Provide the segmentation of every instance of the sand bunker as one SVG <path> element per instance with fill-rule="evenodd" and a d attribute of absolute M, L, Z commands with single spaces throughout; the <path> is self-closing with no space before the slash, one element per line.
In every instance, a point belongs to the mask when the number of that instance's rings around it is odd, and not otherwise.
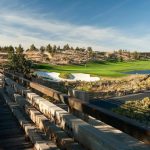
<path fill-rule="evenodd" d="M 81 81 L 92 82 L 100 80 L 100 78 L 98 77 L 91 77 L 90 74 L 78 73 L 72 73 L 72 74 L 74 78 L 72 79 L 64 79 L 59 77 L 60 73 L 52 72 L 36 72 L 37 75 L 41 77 L 45 77 L 55 81 Z"/>

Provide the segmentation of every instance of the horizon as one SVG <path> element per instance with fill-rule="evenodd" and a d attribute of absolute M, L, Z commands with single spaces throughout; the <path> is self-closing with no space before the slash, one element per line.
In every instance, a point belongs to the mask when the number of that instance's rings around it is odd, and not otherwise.
<path fill-rule="evenodd" d="M 150 10 L 149 12 L 150 5 L 150 1 L 142 0 L 144 1 L 138 0 L 102 0 L 100 1 L 96 0 L 92 1 L 88 0 L 75 0 L 77 1 L 69 0 L 64 1 L 62 0 L 49 1 L 33 0 L 32 1 L 26 0 L 22 1 L 16 0 L 13 1 L 9 0 L 1 0 L 0 5 L 0 17 L 1 21 L 0 28 L 0 45 L 3 46 L 10 46 L 8 45 L 17 46 L 20 44 L 25 48 L 26 48 L 33 44 L 38 47 L 49 44 L 62 46 L 68 43 L 70 46 L 77 47 L 84 47 L 86 48 L 90 46 L 96 51 L 112 51 L 121 49 L 125 49 L 129 51 L 149 52 L 150 31 L 149 26 L 150 23 L 149 18 Z"/>

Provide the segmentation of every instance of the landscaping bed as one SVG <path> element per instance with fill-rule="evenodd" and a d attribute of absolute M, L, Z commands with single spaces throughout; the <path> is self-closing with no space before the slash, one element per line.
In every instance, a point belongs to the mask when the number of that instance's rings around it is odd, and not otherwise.
<path fill-rule="evenodd" d="M 137 75 L 130 78 L 119 79 L 113 80 L 103 79 L 103 77 L 100 81 L 96 82 L 88 82 L 90 83 L 84 82 L 79 82 L 71 84 L 70 82 L 70 84 L 74 89 L 79 90 L 86 91 L 90 93 L 96 98 L 104 98 L 115 97 L 127 95 L 137 93 L 148 90 L 150 90 L 150 76 L 148 75 Z"/>
<path fill-rule="evenodd" d="M 150 98 L 148 97 L 145 98 L 141 100 L 131 101 L 126 101 L 124 104 L 117 108 L 111 110 L 114 112 L 121 115 L 125 116 L 129 118 L 134 119 L 141 123 L 145 124 L 146 126 L 150 126 Z"/>
<path fill-rule="evenodd" d="M 75 81 L 71 82 L 69 82 L 64 78 L 71 78 L 70 75 L 71 75 L 70 73 L 64 74 L 65 73 L 58 74 L 57 72 L 57 76 L 58 75 L 64 76 L 63 77 L 61 82 L 63 86 L 57 88 L 58 91 L 62 91 L 64 88 L 67 94 L 67 89 L 77 90 L 81 91 L 85 91 L 89 93 L 90 97 L 90 99 L 97 98 L 106 98 L 122 96 L 132 94 L 138 93 L 143 91 L 150 90 L 150 76 L 148 75 L 135 75 L 129 78 L 113 79 L 106 79 L 102 78 L 101 80 L 94 82 L 95 81 L 90 82 L 82 81 L 76 81 L 73 79 Z M 84 80 L 85 79 L 85 75 L 83 75 Z M 46 80 L 45 82 L 51 82 L 47 80 Z M 59 83 L 58 85 L 60 85 Z M 58 78 L 59 80 L 59 77 Z"/>

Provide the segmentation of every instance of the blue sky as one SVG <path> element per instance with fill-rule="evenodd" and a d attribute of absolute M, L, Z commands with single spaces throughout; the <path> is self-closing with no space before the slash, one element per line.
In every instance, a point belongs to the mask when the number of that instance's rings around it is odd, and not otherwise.
<path fill-rule="evenodd" d="M 150 18 L 149 20 L 150 12 L 150 0 L 0 0 L 0 45 L 11 45 L 15 46 L 21 43 L 25 48 L 29 47 L 33 43 L 38 47 L 42 45 L 46 45 L 49 43 L 58 45 L 62 46 L 67 43 L 75 47 L 77 46 L 84 47 L 92 46 L 94 50 L 105 51 L 109 51 L 118 49 L 122 48 L 123 49 L 145 51 L 150 51 Z"/>

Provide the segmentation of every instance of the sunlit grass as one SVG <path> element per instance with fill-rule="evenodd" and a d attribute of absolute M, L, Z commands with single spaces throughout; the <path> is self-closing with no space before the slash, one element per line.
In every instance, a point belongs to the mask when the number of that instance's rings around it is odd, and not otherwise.
<path fill-rule="evenodd" d="M 99 76 L 117 77 L 127 76 L 128 75 L 123 72 L 138 70 L 150 70 L 150 61 L 134 61 L 130 62 L 117 62 L 113 63 L 109 62 L 101 63 L 103 62 L 93 62 L 89 63 L 86 65 L 59 65 L 43 64 L 39 64 L 34 67 L 37 69 L 39 69 L 43 71 L 54 72 L 60 72 L 77 73 L 86 73 Z"/>

